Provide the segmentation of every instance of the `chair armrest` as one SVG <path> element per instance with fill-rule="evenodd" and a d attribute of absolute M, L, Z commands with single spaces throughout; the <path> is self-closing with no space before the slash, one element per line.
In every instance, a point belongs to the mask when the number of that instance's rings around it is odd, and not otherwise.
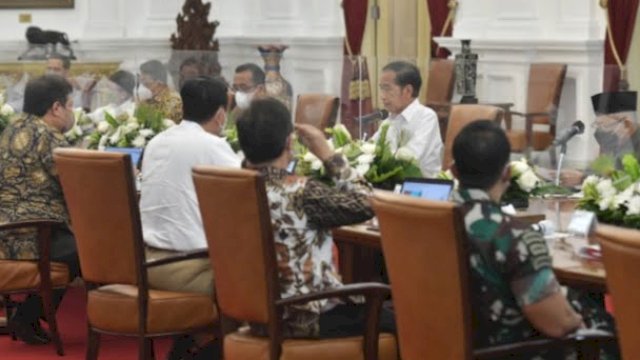
<path fill-rule="evenodd" d="M 372 282 L 362 283 L 348 284 L 338 288 L 329 289 L 322 291 L 301 295 L 294 296 L 282 299 L 276 301 L 276 306 L 280 306 L 302 304 L 315 300 L 339 297 L 346 297 L 356 295 L 363 295 L 367 298 L 382 298 L 388 296 L 390 293 L 390 287 L 384 284 Z"/>
<path fill-rule="evenodd" d="M 153 260 L 148 261 L 144 263 L 145 268 L 149 268 L 168 264 L 176 262 L 195 259 L 200 258 L 207 258 L 209 254 L 208 249 L 198 249 L 191 251 L 181 253 L 177 255 L 159 259 Z"/>
<path fill-rule="evenodd" d="M 276 301 L 276 306 L 281 307 L 287 305 L 306 303 L 314 300 L 338 297 L 345 297 L 355 295 L 364 295 L 367 301 L 366 305 L 367 309 L 366 324 L 363 335 L 364 335 L 363 351 L 365 359 L 378 359 L 379 326 L 380 312 L 384 298 L 390 294 L 390 286 L 380 283 L 370 282 L 364 283 L 349 284 L 338 288 L 291 297 Z"/>
<path fill-rule="evenodd" d="M 509 111 L 510 114 L 518 116 L 527 118 L 538 117 L 547 116 L 551 116 L 552 114 L 548 112 L 526 113 L 525 113 L 514 111 Z"/>
<path fill-rule="evenodd" d="M 557 349 L 569 346 L 588 350 L 598 351 L 601 344 L 613 343 L 618 340 L 615 335 L 605 332 L 583 333 L 579 331 L 562 338 L 557 339 L 547 338 L 534 339 L 526 341 L 474 350 L 474 359 L 480 360 L 502 358 L 506 356 L 523 355 L 538 351 L 550 349 Z M 596 354 L 585 354 L 587 359 L 598 358 Z"/>
<path fill-rule="evenodd" d="M 57 220 L 47 219 L 33 219 L 31 220 L 26 220 L 6 223 L 0 224 L 0 231 L 10 230 L 13 229 L 33 227 L 48 226 L 50 227 L 58 225 L 62 225 L 65 223 Z"/>

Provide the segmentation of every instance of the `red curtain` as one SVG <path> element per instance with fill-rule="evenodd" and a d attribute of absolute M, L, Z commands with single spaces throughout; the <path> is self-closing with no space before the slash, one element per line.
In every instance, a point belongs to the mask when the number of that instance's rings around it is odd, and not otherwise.
<path fill-rule="evenodd" d="M 450 50 L 443 48 L 438 48 L 437 42 L 433 41 L 433 37 L 437 37 L 442 35 L 442 30 L 446 21 L 449 11 L 448 4 L 448 0 L 427 0 L 427 4 L 430 16 L 431 24 L 431 58 L 447 58 L 450 54 Z M 451 36 L 453 24 L 451 23 L 443 36 Z"/>
<path fill-rule="evenodd" d="M 626 63 L 634 30 L 637 11 L 638 10 L 639 0 L 609 0 L 608 9 L 610 25 L 615 44 L 622 62 Z M 603 91 L 617 91 L 620 78 L 620 72 L 609 43 L 608 37 L 605 36 L 605 65 L 603 87 Z"/>
<path fill-rule="evenodd" d="M 360 56 L 367 18 L 368 0 L 343 0 L 342 6 L 343 6 L 346 29 L 346 37 L 345 41 L 341 97 L 341 121 L 349 130 L 354 137 L 358 137 L 360 128 L 357 119 L 357 117 L 371 113 L 372 109 L 371 90 L 366 59 Z M 369 126 L 362 130 L 370 136 L 372 130 Z"/>

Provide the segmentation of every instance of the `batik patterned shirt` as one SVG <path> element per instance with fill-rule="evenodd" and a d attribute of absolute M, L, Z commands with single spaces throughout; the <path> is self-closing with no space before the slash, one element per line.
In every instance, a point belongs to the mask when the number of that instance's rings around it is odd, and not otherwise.
<path fill-rule="evenodd" d="M 54 164 L 52 152 L 55 148 L 69 146 L 63 134 L 57 129 L 47 124 L 41 118 L 24 114 L 6 127 L 0 137 L 0 223 L 33 219 L 51 219 L 68 222 L 68 216 L 63 195 Z M 0 259 L 32 259 L 38 257 L 36 233 L 33 228 L 22 231 L 5 232 L 0 234 Z"/>
<path fill-rule="evenodd" d="M 552 270 L 552 262 L 546 242 L 540 233 L 532 230 L 529 226 L 503 213 L 499 205 L 491 201 L 487 193 L 477 189 L 461 189 L 453 195 L 454 201 L 461 204 L 469 243 L 469 252 L 472 304 L 475 324 L 474 329 L 475 343 L 476 347 L 482 347 L 517 342 L 538 334 L 523 315 L 522 307 L 536 303 L 561 290 Z"/>
<path fill-rule="evenodd" d="M 276 250 L 281 298 L 285 298 L 342 286 L 341 280 L 332 262 L 333 241 L 330 228 L 348 224 L 359 223 L 371 218 L 373 214 L 369 201 L 371 189 L 368 183 L 351 168 L 341 155 L 336 155 L 325 162 L 325 168 L 336 185 L 330 186 L 317 180 L 290 175 L 285 170 L 267 167 L 259 169 L 265 177 Z M 284 312 L 284 335 L 295 337 L 316 337 L 319 333 L 319 314 L 331 307 L 332 301 L 326 300 L 318 300 L 301 305 L 287 307 Z"/>
<path fill-rule="evenodd" d="M 147 105 L 160 112 L 166 119 L 170 119 L 177 123 L 181 121 L 183 116 L 182 111 L 182 101 L 179 94 L 169 89 L 169 87 L 165 87 L 151 98 L 143 102 L 143 104 Z"/>

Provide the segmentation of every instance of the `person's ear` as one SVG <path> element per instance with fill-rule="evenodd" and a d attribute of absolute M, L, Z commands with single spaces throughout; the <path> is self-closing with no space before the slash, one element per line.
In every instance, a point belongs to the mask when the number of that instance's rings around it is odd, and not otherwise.
<path fill-rule="evenodd" d="M 411 85 L 405 85 L 402 89 L 402 94 L 403 96 L 407 96 L 411 98 L 413 98 L 413 86 Z"/>
<path fill-rule="evenodd" d="M 449 168 L 449 169 L 455 178 L 459 178 L 459 172 L 455 163 L 456 162 L 452 162 L 452 163 Z"/>
<path fill-rule="evenodd" d="M 505 183 L 509 183 L 511 180 L 511 167 L 509 163 L 505 166 L 505 167 L 501 176 L 501 181 L 503 181 Z"/>

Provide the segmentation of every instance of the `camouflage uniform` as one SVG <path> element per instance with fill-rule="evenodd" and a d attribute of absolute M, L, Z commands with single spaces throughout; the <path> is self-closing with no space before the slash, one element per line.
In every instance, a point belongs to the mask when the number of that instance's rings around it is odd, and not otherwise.
<path fill-rule="evenodd" d="M 472 306 L 474 317 L 474 344 L 477 348 L 511 343 L 525 340 L 540 335 L 531 325 L 522 312 L 522 307 L 533 304 L 561 290 L 552 269 L 552 262 L 546 242 L 540 233 L 532 230 L 529 226 L 503 213 L 499 205 L 492 201 L 485 191 L 477 189 L 461 189 L 453 194 L 454 201 L 461 204 L 469 243 L 469 253 Z M 568 300 L 583 317 L 585 324 L 590 327 L 613 332 L 612 319 L 600 308 L 584 294 L 569 289 Z"/>

